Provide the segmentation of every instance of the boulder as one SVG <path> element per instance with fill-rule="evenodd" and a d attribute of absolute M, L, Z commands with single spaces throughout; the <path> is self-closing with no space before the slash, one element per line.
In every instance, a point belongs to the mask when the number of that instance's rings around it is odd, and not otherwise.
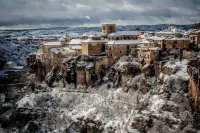
<path fill-rule="evenodd" d="M 7 111 L 0 116 L 0 123 L 3 128 L 6 128 L 12 124 L 14 120 L 15 116 L 14 113 L 16 112 L 12 109 L 11 109 Z"/>

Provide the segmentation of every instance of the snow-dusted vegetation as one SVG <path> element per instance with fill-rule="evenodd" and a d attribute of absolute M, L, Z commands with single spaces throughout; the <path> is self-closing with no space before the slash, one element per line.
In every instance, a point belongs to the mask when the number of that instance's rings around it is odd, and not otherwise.
<path fill-rule="evenodd" d="M 53 83 L 58 87 L 50 88 L 44 83 L 39 86 L 41 91 L 31 92 L 16 103 L 16 115 L 23 116 L 19 121 L 28 121 L 32 120 L 33 123 L 28 123 L 21 131 L 27 131 L 27 125 L 37 125 L 37 132 L 53 132 L 57 133 L 64 132 L 72 133 L 76 132 L 91 131 L 92 133 L 101 132 L 105 133 L 109 132 L 114 133 L 162 133 L 185 133 L 189 132 L 194 133 L 196 132 L 195 123 L 190 105 L 189 97 L 187 91 L 187 83 L 188 77 L 186 69 L 187 62 L 185 59 L 181 62 L 177 61 L 175 64 L 171 62 L 167 62 L 165 66 L 174 68 L 179 67 L 173 74 L 169 76 L 161 73 L 158 78 L 147 75 L 140 70 L 140 66 L 136 59 L 129 57 L 121 57 L 113 66 L 114 69 L 123 73 L 121 82 L 117 88 L 116 83 L 117 81 L 108 80 L 112 77 L 111 72 L 107 72 L 106 76 L 103 79 L 102 84 L 94 87 L 95 88 L 90 87 L 86 89 L 84 86 L 77 86 L 77 90 L 71 84 L 64 88 L 60 82 Z M 39 89 L 36 85 L 35 89 Z M 147 70 L 149 67 L 145 66 Z M 26 119 L 28 116 L 29 120 Z"/>

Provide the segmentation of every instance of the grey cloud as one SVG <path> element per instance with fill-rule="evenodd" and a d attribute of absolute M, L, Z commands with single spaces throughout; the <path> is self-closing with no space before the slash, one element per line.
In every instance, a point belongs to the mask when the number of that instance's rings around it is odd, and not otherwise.
<path fill-rule="evenodd" d="M 189 23 L 193 23 L 200 20 L 200 0 L 97 0 L 72 0 L 10 0 L 0 0 L 0 26 L 26 25 L 38 25 L 42 24 L 59 25 L 73 25 L 92 24 L 96 24 L 107 21 L 112 22 L 122 21 L 124 25 L 128 22 L 134 21 L 138 24 L 142 23 L 142 24 L 171 23 L 183 23 L 181 24 Z M 85 16 L 88 16 L 92 19 L 90 20 Z"/>

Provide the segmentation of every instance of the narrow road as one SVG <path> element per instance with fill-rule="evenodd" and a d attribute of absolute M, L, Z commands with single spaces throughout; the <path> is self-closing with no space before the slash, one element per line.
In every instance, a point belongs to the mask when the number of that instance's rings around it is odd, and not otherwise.
<path fill-rule="evenodd" d="M 0 84 L 0 87 L 7 87 L 10 86 L 8 87 L 13 86 L 22 86 L 26 84 L 24 83 L 18 83 L 14 84 Z"/>

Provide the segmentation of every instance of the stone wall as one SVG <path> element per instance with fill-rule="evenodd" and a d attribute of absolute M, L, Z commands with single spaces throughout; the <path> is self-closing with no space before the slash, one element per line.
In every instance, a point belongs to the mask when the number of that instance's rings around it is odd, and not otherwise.
<path fill-rule="evenodd" d="M 106 55 L 109 56 L 114 56 L 119 57 L 124 56 L 130 54 L 131 50 L 132 49 L 136 49 L 137 48 L 137 44 L 132 44 L 126 45 L 128 44 L 124 45 L 126 44 L 120 44 L 112 45 L 114 44 L 110 45 L 106 44 Z"/>
<path fill-rule="evenodd" d="M 83 43 L 82 46 L 82 54 L 85 55 L 99 55 L 101 53 L 105 52 L 105 42 L 93 42 L 91 43 Z"/>
<path fill-rule="evenodd" d="M 86 85 L 86 72 L 84 68 L 81 68 L 77 69 L 76 73 L 77 71 L 77 84 L 80 85 Z"/>
<path fill-rule="evenodd" d="M 95 72 L 99 72 L 99 70 L 100 70 L 102 65 L 109 66 L 113 65 L 115 60 L 113 57 L 109 57 L 105 56 L 103 57 L 102 57 L 95 62 Z"/>
<path fill-rule="evenodd" d="M 155 76 L 158 77 L 161 71 L 162 64 L 160 64 L 162 63 L 158 61 L 154 61 L 154 66 Z"/>

